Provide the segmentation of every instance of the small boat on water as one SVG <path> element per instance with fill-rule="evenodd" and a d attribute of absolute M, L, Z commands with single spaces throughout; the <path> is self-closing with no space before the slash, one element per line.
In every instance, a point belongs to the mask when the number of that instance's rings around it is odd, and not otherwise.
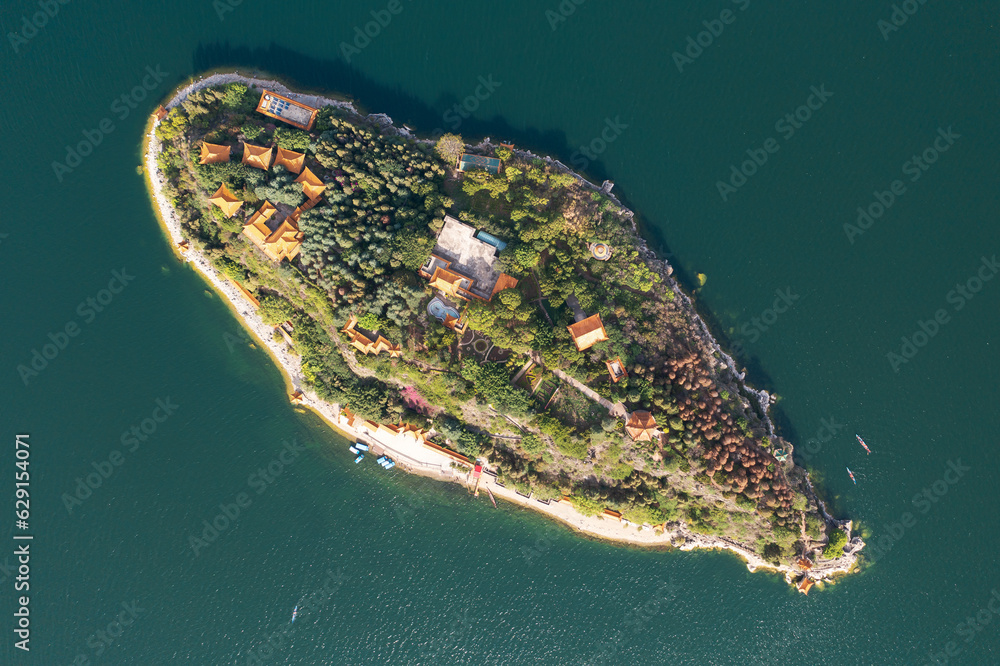
<path fill-rule="evenodd" d="M 358 449 L 353 445 L 349 447 L 349 451 L 353 454 L 357 455 L 359 453 L 359 449 Z"/>
<path fill-rule="evenodd" d="M 871 451 L 864 441 L 860 436 L 856 434 L 856 438 L 859 443 L 864 449 L 867 453 L 867 454 L 871 454 Z"/>
<path fill-rule="evenodd" d="M 355 464 L 357 464 L 361 462 L 364 458 L 365 457 L 364 453 L 360 453 L 355 459 Z"/>
<path fill-rule="evenodd" d="M 357 442 L 355 445 L 357 449 L 361 451 L 365 451 L 365 452 L 369 451 L 369 446 L 366 444 L 361 442 Z"/>
<path fill-rule="evenodd" d="M 489 488 L 487 487 L 486 489 L 488 493 L 489 497 L 495 508 L 498 508 L 497 503 L 493 494 Z"/>
<path fill-rule="evenodd" d="M 853 483 L 856 485 L 856 480 L 854 475 L 850 469 L 846 468 L 849 475 Z"/>
<path fill-rule="evenodd" d="M 298 611 L 298 607 L 297 604 L 293 610 L 291 621 L 293 624 L 296 619 Z"/>

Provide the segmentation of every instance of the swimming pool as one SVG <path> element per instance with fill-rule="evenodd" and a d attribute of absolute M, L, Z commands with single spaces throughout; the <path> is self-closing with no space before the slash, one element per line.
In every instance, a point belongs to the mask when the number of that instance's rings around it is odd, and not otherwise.
<path fill-rule="evenodd" d="M 447 305 L 439 298 L 435 297 L 428 303 L 427 310 L 430 315 L 438 319 L 443 323 L 448 315 L 457 320 L 459 318 L 460 314 L 456 308 Z"/>

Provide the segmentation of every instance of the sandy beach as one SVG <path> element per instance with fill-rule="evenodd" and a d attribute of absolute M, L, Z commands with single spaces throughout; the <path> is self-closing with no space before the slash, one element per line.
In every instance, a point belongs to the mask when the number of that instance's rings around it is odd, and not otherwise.
<path fill-rule="evenodd" d="M 178 245 L 185 240 L 180 223 L 163 192 L 164 179 L 157 166 L 160 143 L 155 134 L 157 121 L 154 117 L 148 127 L 144 157 L 144 169 L 159 218 L 175 251 L 182 260 L 188 262 L 219 293 L 226 299 L 255 339 L 272 357 L 282 370 L 287 380 L 289 392 L 302 391 L 301 405 L 316 412 L 334 429 L 354 441 L 364 441 L 373 445 L 373 453 L 390 455 L 405 471 L 470 486 L 471 470 L 455 470 L 451 458 L 426 447 L 401 443 L 395 447 L 381 439 L 376 441 L 339 420 L 340 406 L 322 401 L 304 384 L 299 357 L 291 352 L 285 342 L 275 342 L 272 327 L 264 323 L 252 304 L 236 285 L 217 271 L 206 258 L 193 248 L 185 251 L 178 249 Z M 801 570 L 784 565 L 779 567 L 762 559 L 749 549 L 727 539 L 694 534 L 681 523 L 662 531 L 646 526 L 638 526 L 610 517 L 586 517 L 576 511 L 569 503 L 553 501 L 547 504 L 528 498 L 497 484 L 494 476 L 484 472 L 480 481 L 480 499 L 489 502 L 485 489 L 489 488 L 497 498 L 543 513 L 577 531 L 601 539 L 629 545 L 649 547 L 674 547 L 682 550 L 705 549 L 725 549 L 745 560 L 749 570 L 767 569 L 782 573 L 790 583 L 803 575 Z M 352 104 L 319 96 L 299 94 L 289 90 L 278 81 L 252 78 L 235 73 L 218 73 L 197 80 L 179 89 L 164 106 L 169 109 L 180 103 L 188 94 L 205 87 L 239 81 L 271 89 L 311 106 L 335 105 L 358 113 Z M 815 580 L 823 580 L 847 573 L 853 568 L 861 541 L 857 539 L 849 545 L 846 556 L 813 568 L 808 575 Z M 373 116 L 381 123 L 392 121 L 387 116 L 377 114 Z"/>

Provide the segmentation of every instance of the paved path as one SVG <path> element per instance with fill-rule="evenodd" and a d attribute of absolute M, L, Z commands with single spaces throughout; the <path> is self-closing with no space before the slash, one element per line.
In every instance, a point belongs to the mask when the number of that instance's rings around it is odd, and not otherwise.
<path fill-rule="evenodd" d="M 619 403 L 613 404 L 586 385 L 578 380 L 557 369 L 551 369 L 553 374 L 562 380 L 574 386 L 590 399 L 604 407 L 613 416 L 620 418 L 627 418 L 627 411 L 623 403 Z M 532 359 L 541 366 L 543 364 L 540 358 L 532 351 Z"/>

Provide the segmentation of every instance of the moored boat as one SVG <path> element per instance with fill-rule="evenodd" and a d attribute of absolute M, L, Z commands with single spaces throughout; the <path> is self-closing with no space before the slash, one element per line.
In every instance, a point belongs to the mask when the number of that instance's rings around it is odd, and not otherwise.
<path fill-rule="evenodd" d="M 846 468 L 849 475 L 853 483 L 856 485 L 856 480 L 854 475 L 852 471 L 848 468 Z"/>
<path fill-rule="evenodd" d="M 859 443 L 864 449 L 867 453 L 867 454 L 871 454 L 871 451 L 864 441 L 860 436 L 856 434 L 856 438 Z"/>
<path fill-rule="evenodd" d="M 364 453 L 360 453 L 355 459 L 355 464 L 357 464 L 361 462 L 364 458 L 365 457 Z"/>

